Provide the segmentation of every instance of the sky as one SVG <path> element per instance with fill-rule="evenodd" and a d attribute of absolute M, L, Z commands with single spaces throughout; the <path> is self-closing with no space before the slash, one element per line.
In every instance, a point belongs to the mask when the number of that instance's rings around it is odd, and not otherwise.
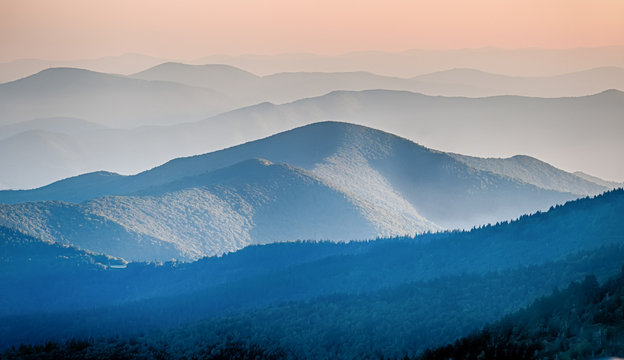
<path fill-rule="evenodd" d="M 514 48 L 564 48 L 624 45 L 624 0 L 444 0 L 428 1 L 404 0 L 237 0 L 1 0 L 0 5 L 0 62 L 22 58 L 35 58 L 55 60 L 94 58 L 131 52 L 165 58 L 190 59 L 216 54 L 269 54 L 302 52 L 326 55 L 335 55 L 353 51 L 379 50 L 396 52 L 411 49 L 449 49 L 491 47 Z"/>

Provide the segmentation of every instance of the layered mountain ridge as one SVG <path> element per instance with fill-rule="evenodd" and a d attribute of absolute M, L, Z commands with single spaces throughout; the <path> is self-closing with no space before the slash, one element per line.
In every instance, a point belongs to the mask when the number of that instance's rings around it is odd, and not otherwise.
<path fill-rule="evenodd" d="M 0 341 L 0 358 L 136 358 L 405 359 L 431 355 L 447 358 L 590 358 L 611 355 L 623 348 L 622 275 L 600 288 L 599 283 L 623 269 L 624 245 L 624 152 L 624 80 L 623 47 L 560 50 L 491 48 L 437 51 L 359 52 L 330 57 L 304 54 L 217 56 L 187 64 L 133 54 L 81 61 L 20 60 L 0 65 Z M 458 339 L 455 346 L 423 352 Z M 505 318 L 538 299 L 537 305 Z M 461 339 L 482 328 L 485 332 Z"/>
<path fill-rule="evenodd" d="M 483 159 L 476 166 L 458 155 L 435 151 L 388 133 L 357 125 L 335 122 L 324 122 L 305 126 L 256 141 L 212 153 L 174 160 L 132 177 L 100 172 L 68 179 L 32 191 L 0 191 L 0 224 L 20 230 L 30 235 L 132 260 L 194 259 L 238 250 L 248 245 L 299 240 L 320 240 L 345 241 L 471 227 L 514 218 L 591 193 L 597 193 L 608 189 L 532 159 L 530 168 L 511 163 L 501 171 L 497 170 L 498 160 Z M 102 243 L 108 236 L 110 244 Z"/>
<path fill-rule="evenodd" d="M 73 68 L 51 68 L 21 79 L 0 85 L 0 109 L 3 115 L 0 125 L 8 125 L 39 118 L 56 117 L 71 117 L 85 119 L 108 127 L 129 128 L 148 125 L 169 125 L 189 121 L 195 121 L 236 107 L 226 96 L 211 89 L 192 87 L 177 83 L 162 81 L 146 81 L 113 74 L 108 74 Z"/>
<path fill-rule="evenodd" d="M 385 76 L 363 71 L 339 72 L 283 72 L 263 76 L 259 76 L 232 66 L 219 64 L 195 65 L 167 62 L 128 76 L 135 79 L 167 81 L 198 87 L 214 89 L 233 98 L 239 98 L 255 103 L 266 101 L 277 103 L 288 102 L 303 98 L 318 96 L 336 90 L 358 91 L 372 89 L 404 90 L 431 95 L 477 97 L 504 95 L 515 95 L 537 97 L 558 97 L 581 96 L 610 89 L 624 89 L 624 69 L 617 67 L 601 67 L 555 76 L 531 77 L 519 77 L 500 75 L 472 69 L 458 68 L 415 76 L 407 78 Z"/>
<path fill-rule="evenodd" d="M 623 131 L 620 115 L 624 110 L 624 97 L 620 91 L 608 91 L 596 95 L 574 98 L 541 99 L 510 96 L 477 99 L 434 97 L 402 91 L 370 90 L 360 92 L 338 91 L 321 96 L 279 105 L 264 103 L 231 111 L 197 122 L 166 126 L 143 127 L 132 129 L 97 129 L 86 123 L 75 131 L 61 131 L 63 119 L 49 119 L 49 126 L 43 128 L 44 132 L 32 132 L 39 129 L 31 125 L 26 132 L 0 140 L 0 148 L 6 154 L 0 164 L 5 171 L 0 178 L 0 182 L 14 188 L 11 184 L 26 184 L 36 187 L 64 178 L 87 172 L 102 170 L 130 174 L 152 168 L 170 159 L 215 151 L 312 123 L 331 120 L 354 123 L 398 134 L 431 148 L 466 154 L 528 154 L 570 171 L 581 169 L 592 174 L 617 180 L 622 164 L 604 156 L 624 151 L 618 135 Z M 515 136 L 491 136 L 498 132 Z M 14 126 L 5 133 L 16 130 Z M 582 139 L 579 134 L 588 134 Z M 607 160 L 609 167 L 602 165 Z M 25 167 L 32 163 L 38 166 Z"/>

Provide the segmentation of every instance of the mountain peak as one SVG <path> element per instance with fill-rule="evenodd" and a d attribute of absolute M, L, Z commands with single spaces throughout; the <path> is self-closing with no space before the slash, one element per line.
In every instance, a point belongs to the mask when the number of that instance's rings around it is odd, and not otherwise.
<path fill-rule="evenodd" d="M 95 78 L 108 76 L 122 78 L 122 75 L 107 74 L 84 69 L 72 67 L 50 67 L 31 75 L 6 84 L 6 85 L 33 81 L 41 81 L 45 84 L 55 85 L 53 83 L 60 81 L 65 82 L 73 81 L 79 78 L 86 78 L 91 77 Z"/>
<path fill-rule="evenodd" d="M 608 89 L 598 93 L 594 95 L 589 95 L 592 96 L 615 96 L 620 97 L 624 96 L 624 91 L 617 89 L 613 89 Z"/>
<path fill-rule="evenodd" d="M 241 86 L 247 85 L 251 81 L 256 81 L 261 78 L 254 74 L 230 65 L 220 64 L 211 64 L 195 65 L 176 62 L 166 62 L 136 73 L 129 76 L 133 78 L 147 80 L 161 80 L 175 82 L 191 86 L 212 88 L 216 86 L 224 86 L 228 89 L 231 85 L 236 89 L 240 90 Z"/>
<path fill-rule="evenodd" d="M 139 73 L 146 72 L 152 70 L 160 69 L 181 70 L 212 70 L 229 71 L 233 71 L 250 74 L 252 74 L 234 66 L 229 65 L 225 64 L 202 64 L 198 65 L 194 64 L 189 64 L 178 62 L 164 62 L 164 63 L 154 66 Z"/>
<path fill-rule="evenodd" d="M 529 162 L 536 162 L 545 164 L 546 163 L 536 158 L 526 155 L 521 154 L 517 154 L 517 155 L 512 156 L 509 158 L 508 159 L 516 161 Z"/>

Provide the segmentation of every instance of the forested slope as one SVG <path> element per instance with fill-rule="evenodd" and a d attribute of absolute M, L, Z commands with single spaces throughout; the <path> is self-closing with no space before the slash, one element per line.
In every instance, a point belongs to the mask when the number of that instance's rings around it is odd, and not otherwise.
<path fill-rule="evenodd" d="M 463 232 L 453 232 L 343 244 L 305 242 L 256 246 L 219 258 L 208 258 L 189 264 L 171 263 L 161 265 L 129 264 L 126 269 L 99 272 L 87 282 L 76 273 L 75 287 L 84 291 L 81 299 L 91 299 L 98 307 L 71 312 L 26 313 L 0 319 L 0 336 L 5 347 L 25 342 L 41 343 L 51 339 L 122 336 L 115 344 L 134 337 L 142 349 L 160 349 L 172 356 L 196 356 L 207 346 L 239 345 L 248 350 L 257 346 L 268 354 L 284 353 L 297 358 L 323 359 L 388 356 L 416 356 L 427 348 L 450 342 L 532 302 L 536 299 L 592 273 L 602 280 L 620 271 L 624 254 L 624 190 L 616 190 L 594 198 L 582 199 L 513 221 Z M 47 288 L 26 288 L 44 298 L 56 298 L 58 309 L 71 310 L 75 305 L 67 294 L 46 292 Z M 98 349 L 111 343 L 97 341 L 90 345 Z M 102 300 L 102 294 L 115 294 L 114 298 Z M 163 333 L 145 333 L 157 329 Z"/>

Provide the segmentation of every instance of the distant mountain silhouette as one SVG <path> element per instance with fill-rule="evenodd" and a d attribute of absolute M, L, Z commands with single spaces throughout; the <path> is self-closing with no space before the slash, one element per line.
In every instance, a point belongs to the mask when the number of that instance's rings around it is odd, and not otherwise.
<path fill-rule="evenodd" d="M 514 76 L 551 76 L 580 71 L 601 66 L 624 67 L 622 59 L 624 47 L 620 46 L 564 49 L 506 49 L 494 48 L 443 50 L 421 50 L 415 49 L 401 52 L 362 51 L 333 56 L 327 56 L 310 54 L 244 55 L 237 56 L 213 55 L 195 59 L 187 59 L 182 62 L 196 65 L 209 64 L 225 64 L 243 69 L 259 75 L 266 75 L 284 72 L 345 72 L 364 71 L 389 76 L 406 78 L 456 68 L 470 68 L 492 73 Z M 58 60 L 32 59 L 20 59 L 0 64 L 0 83 L 14 80 L 53 67 L 71 67 L 82 68 L 94 71 L 127 75 L 138 72 L 162 63 L 168 60 L 139 54 L 129 53 L 116 56 L 108 56 L 94 59 Z"/>
<path fill-rule="evenodd" d="M 4 139 L 12 137 L 26 131 L 41 131 L 58 133 L 63 134 L 77 135 L 98 130 L 104 130 L 104 126 L 76 118 L 69 118 L 57 117 L 55 118 L 41 118 L 12 124 L 0 127 L 0 141 Z"/>
<path fill-rule="evenodd" d="M 425 86 L 421 92 L 434 95 L 477 96 L 513 95 L 537 97 L 554 97 L 583 96 L 600 92 L 610 89 L 624 90 L 624 68 L 618 67 L 598 67 L 586 70 L 554 76 L 530 77 L 514 77 L 489 73 L 471 69 L 455 69 L 417 76 L 411 79 L 432 84 L 432 90 L 427 90 Z M 437 86 L 437 92 L 433 86 Z"/>
<path fill-rule="evenodd" d="M 66 67 L 79 68 L 99 72 L 127 75 L 161 63 L 166 60 L 144 55 L 131 53 L 127 53 L 119 56 L 108 56 L 94 59 L 68 60 L 20 59 L 4 63 L 0 63 L 0 83 L 11 82 L 50 68 Z"/>
<path fill-rule="evenodd" d="M 274 103 L 283 103 L 305 98 L 323 95 L 336 90 L 358 91 L 372 89 L 405 90 L 431 95 L 480 97 L 502 95 L 516 95 L 538 97 L 554 97 L 583 96 L 600 92 L 609 89 L 617 89 L 624 90 L 624 68 L 610 67 L 595 68 L 578 72 L 548 77 L 513 77 L 488 73 L 471 69 L 455 69 L 407 78 L 388 77 L 366 72 L 290 72 L 278 73 L 261 77 L 227 65 L 192 65 L 177 63 L 165 63 L 130 76 L 136 79 L 170 81 L 192 86 L 211 88 L 225 94 L 232 99 L 238 99 L 240 104 L 252 104 L 266 101 Z"/>
<path fill-rule="evenodd" d="M 142 125 L 167 125 L 200 119 L 235 107 L 225 96 L 213 90 L 202 88 L 195 88 L 180 84 L 160 81 L 147 81 L 132 79 L 117 75 L 100 73 L 72 68 L 54 68 L 45 70 L 28 77 L 0 85 L 0 111 L 3 115 L 0 125 L 5 125 L 37 118 L 56 117 L 74 117 L 88 120 L 105 126 L 125 128 L 130 128 Z"/>
<path fill-rule="evenodd" d="M 262 102 L 283 103 L 310 97 L 325 95 L 329 92 L 339 90 L 349 90 L 354 91 L 375 89 L 409 90 L 427 92 L 427 87 L 415 80 L 387 77 L 364 72 L 351 72 L 331 73 L 309 72 L 279 73 L 261 77 L 227 65 L 192 65 L 177 63 L 165 63 L 130 76 L 134 78 L 146 80 L 164 80 L 192 86 L 211 88 L 239 100 L 241 104 L 251 105 Z M 439 91 L 436 85 L 428 85 L 435 92 Z"/>
<path fill-rule="evenodd" d="M 248 87 L 255 87 L 261 79 L 261 77 L 232 66 L 217 64 L 193 65 L 171 62 L 166 62 L 128 76 L 132 78 L 154 81 L 153 80 L 169 81 L 196 87 L 204 87 L 214 89 L 225 89 L 230 93 L 238 91 L 246 92 Z"/>
<path fill-rule="evenodd" d="M 456 68 L 470 68 L 492 73 L 514 76 L 550 76 L 579 71 L 604 66 L 612 66 L 624 68 L 624 45 L 603 47 L 560 49 L 540 49 L 536 48 L 516 49 L 505 49 L 490 47 L 475 49 L 426 50 L 416 49 L 394 53 L 378 51 L 366 51 L 354 52 L 333 56 L 327 56 L 311 54 L 243 55 L 236 56 L 216 55 L 204 57 L 192 62 L 197 64 L 218 63 L 232 65 L 260 75 L 282 72 L 334 72 L 365 71 L 389 76 L 408 77 Z"/>
<path fill-rule="evenodd" d="M 33 179 L 53 179 L 66 177 L 68 173 L 79 172 L 88 167 L 91 160 L 89 146 L 70 134 L 53 132 L 42 130 L 27 130 L 0 141 L 0 151 L 3 155 L 0 159 L 0 166 L 8 170 L 3 175 L 0 184 L 6 187 L 14 187 L 14 184 L 24 184 L 27 188 L 40 183 L 36 181 Z"/>

